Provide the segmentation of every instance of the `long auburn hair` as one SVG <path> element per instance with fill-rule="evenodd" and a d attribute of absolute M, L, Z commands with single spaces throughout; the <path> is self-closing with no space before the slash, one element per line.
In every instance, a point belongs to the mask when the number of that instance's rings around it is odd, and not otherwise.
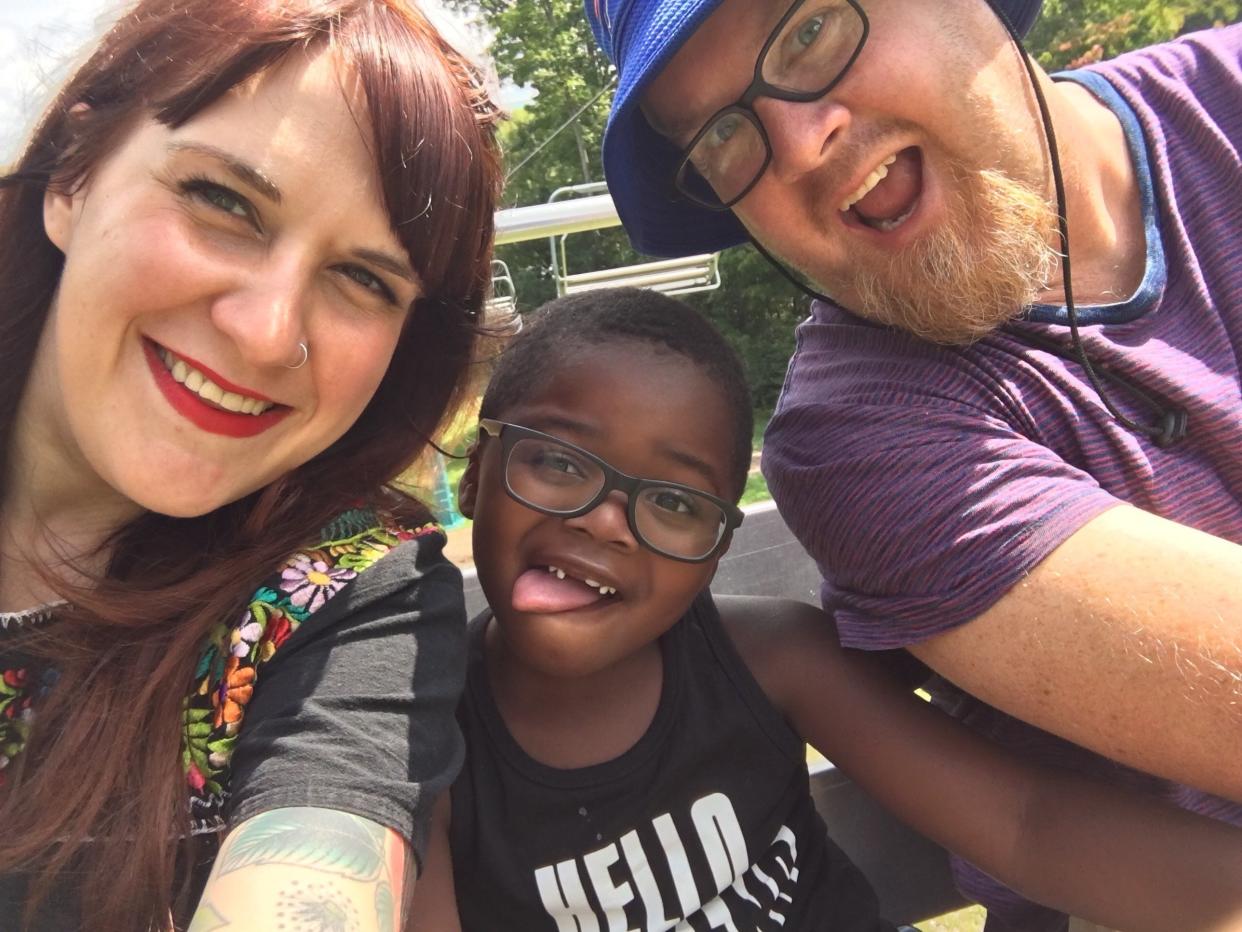
<path fill-rule="evenodd" d="M 64 261 L 43 230 L 45 190 L 74 191 L 143 117 L 177 128 L 240 83 L 279 63 L 290 52 L 326 42 L 361 81 L 386 210 L 426 292 L 415 302 L 382 383 L 356 423 L 330 448 L 269 486 L 202 517 L 180 519 L 148 512 L 112 534 L 107 571 L 88 586 L 62 589 L 70 603 L 25 646 L 54 662 L 59 678 L 39 706 L 27 749 L 10 765 L 0 799 L 0 871 L 35 867 L 39 897 L 65 869 L 82 874 L 92 929 L 166 929 L 174 891 L 179 839 L 189 831 L 189 816 L 180 758 L 180 716 L 197 657 L 213 624 L 238 614 L 253 589 L 349 501 L 380 502 L 386 484 L 422 452 L 466 385 L 490 278 L 493 214 L 501 180 L 495 130 L 498 114 L 475 70 L 408 0 L 141 0 L 108 32 L 50 105 L 14 170 L 0 182 L 0 475 L 8 475 L 15 417 Z"/>

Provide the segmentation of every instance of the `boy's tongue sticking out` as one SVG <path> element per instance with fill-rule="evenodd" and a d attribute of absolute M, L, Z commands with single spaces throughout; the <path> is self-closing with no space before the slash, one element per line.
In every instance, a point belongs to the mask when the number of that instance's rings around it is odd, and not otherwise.
<path fill-rule="evenodd" d="M 543 567 L 537 567 L 526 570 L 514 583 L 511 598 L 511 606 L 516 611 L 527 613 L 554 613 L 574 610 L 588 606 L 606 597 L 599 589 L 573 577 L 555 572 Z"/>

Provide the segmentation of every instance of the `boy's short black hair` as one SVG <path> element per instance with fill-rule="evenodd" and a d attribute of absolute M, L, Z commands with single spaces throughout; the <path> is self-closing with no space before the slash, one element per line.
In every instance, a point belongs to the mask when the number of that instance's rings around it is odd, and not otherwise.
<path fill-rule="evenodd" d="M 557 299 L 524 316 L 524 327 L 500 355 L 482 401 L 480 417 L 503 419 L 504 414 L 557 369 L 558 364 L 573 357 L 575 350 L 598 347 L 621 340 L 647 344 L 692 360 L 721 389 L 721 397 L 731 413 L 734 433 L 730 472 L 735 500 L 741 497 L 751 463 L 753 422 L 752 401 L 739 356 L 709 321 L 685 303 L 654 291 L 631 288 L 599 289 Z"/>

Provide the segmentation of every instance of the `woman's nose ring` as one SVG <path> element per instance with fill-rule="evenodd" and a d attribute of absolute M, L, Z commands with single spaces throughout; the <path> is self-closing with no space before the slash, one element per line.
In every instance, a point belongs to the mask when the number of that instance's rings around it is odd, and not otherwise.
<path fill-rule="evenodd" d="M 286 368 L 293 369 L 298 369 L 305 365 L 309 356 L 309 351 L 306 343 L 300 341 L 298 345 L 301 351 L 301 357 L 299 362 L 293 365 L 287 365 Z"/>

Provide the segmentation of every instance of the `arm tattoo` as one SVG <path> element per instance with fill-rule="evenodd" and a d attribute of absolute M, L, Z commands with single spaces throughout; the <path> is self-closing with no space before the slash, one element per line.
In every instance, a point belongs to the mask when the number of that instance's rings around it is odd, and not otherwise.
<path fill-rule="evenodd" d="M 199 905 L 186 932 L 216 932 L 228 929 L 231 921 L 219 910 L 215 903 L 204 900 Z"/>
<path fill-rule="evenodd" d="M 408 847 L 394 832 L 367 819 L 339 811 L 312 807 L 275 809 L 245 820 L 228 834 L 217 857 L 202 900 L 188 932 L 216 932 L 228 929 L 269 932 L 354 932 L 377 929 L 381 932 L 400 932 L 402 897 L 396 892 L 413 886 Z M 230 914 L 245 913 L 237 918 L 223 915 L 219 902 L 229 902 Z"/>
<path fill-rule="evenodd" d="M 239 869 L 256 865 L 277 865 L 306 867 L 362 882 L 379 880 L 384 861 L 384 841 L 387 830 L 363 818 L 334 810 L 311 808 L 292 808 L 268 811 L 245 821 L 227 840 L 216 868 L 221 877 Z"/>
<path fill-rule="evenodd" d="M 378 928 L 386 932 L 396 927 L 395 906 L 391 886 L 387 881 L 378 884 L 375 891 L 374 902 Z"/>
<path fill-rule="evenodd" d="M 278 928 L 292 932 L 357 932 L 361 928 L 357 911 L 349 899 L 329 880 L 300 882 L 295 879 L 279 892 L 277 899 L 277 912 Z"/>

